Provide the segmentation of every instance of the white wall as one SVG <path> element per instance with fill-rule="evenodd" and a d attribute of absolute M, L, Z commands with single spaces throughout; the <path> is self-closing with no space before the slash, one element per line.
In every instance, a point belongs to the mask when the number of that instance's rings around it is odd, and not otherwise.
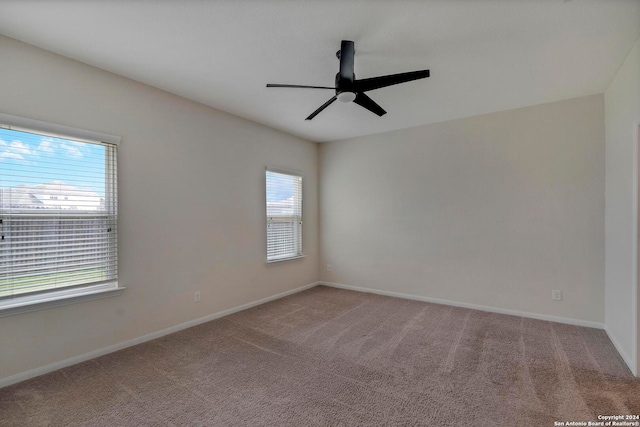
<path fill-rule="evenodd" d="M 317 145 L 25 44 L 0 36 L 0 112 L 122 136 L 119 154 L 119 235 L 120 283 L 128 288 L 121 296 L 18 315 L 0 319 L 0 379 L 121 342 L 207 315 L 314 282 L 318 277 Z M 307 258 L 285 263 L 266 265 L 264 187 L 265 165 L 301 170 L 304 174 L 304 241 Z M 192 293 L 201 290 L 202 301 L 195 305 Z"/>
<path fill-rule="evenodd" d="M 637 357 L 632 300 L 634 294 L 632 245 L 633 215 L 633 128 L 640 115 L 640 48 L 637 44 L 604 96 L 593 96 L 325 144 L 319 149 L 311 143 L 7 38 L 0 36 L 0 112 L 119 135 L 124 139 L 119 152 L 120 204 L 120 277 L 127 291 L 118 297 L 0 318 L 0 335 L 4 343 L 0 352 L 0 379 L 127 340 L 316 281 L 320 274 L 325 281 L 596 322 L 606 321 L 608 331 L 628 363 Z M 264 215 L 263 174 L 265 165 L 301 170 L 305 173 L 305 260 L 272 265 L 264 264 Z M 321 172 L 322 264 L 331 263 L 335 271 L 328 273 L 318 264 L 318 168 Z M 605 197 L 604 105 L 606 109 L 606 228 L 606 316 L 604 311 Z M 564 301 L 551 302 L 551 289 L 563 289 Z M 194 305 L 191 292 L 202 291 L 202 301 Z"/>
<path fill-rule="evenodd" d="M 504 309 L 516 310 L 591 322 L 604 322 L 604 102 L 602 94 L 323 144 L 320 148 L 320 199 L 322 280 L 329 282 Z M 551 298 L 553 288 L 563 290 L 565 300 L 555 303 Z M 333 272 L 324 271 L 327 263 L 332 264 Z"/>
<path fill-rule="evenodd" d="M 637 305 L 634 244 L 636 195 L 634 167 L 637 167 L 637 129 L 640 122 L 640 41 L 638 41 L 605 93 L 606 152 L 606 324 L 608 332 L 621 354 L 637 373 L 638 359 L 637 318 L 635 313 Z"/>

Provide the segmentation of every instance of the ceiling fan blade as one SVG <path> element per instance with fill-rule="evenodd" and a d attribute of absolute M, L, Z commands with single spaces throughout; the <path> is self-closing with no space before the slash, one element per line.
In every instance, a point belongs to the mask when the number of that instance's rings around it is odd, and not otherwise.
<path fill-rule="evenodd" d="M 361 92 L 356 94 L 356 97 L 353 102 L 380 116 L 386 114 L 386 111 L 381 107 L 378 104 L 365 94 Z"/>
<path fill-rule="evenodd" d="M 354 55 L 355 51 L 354 46 L 354 41 L 342 40 L 341 44 L 340 57 L 340 80 L 346 82 L 353 83 L 355 78 L 354 75 Z"/>
<path fill-rule="evenodd" d="M 305 119 L 306 120 L 311 120 L 322 111 L 326 108 L 337 99 L 337 95 L 330 99 Z"/>
<path fill-rule="evenodd" d="M 416 71 L 396 74 L 376 77 L 359 80 L 355 81 L 355 88 L 356 92 L 364 92 L 414 80 L 430 77 L 430 70 L 419 70 L 421 71 Z"/>
<path fill-rule="evenodd" d="M 315 86 L 299 85 L 279 84 L 267 84 L 266 87 L 270 87 L 289 88 L 300 88 L 321 89 L 330 89 L 335 90 L 335 87 Z"/>

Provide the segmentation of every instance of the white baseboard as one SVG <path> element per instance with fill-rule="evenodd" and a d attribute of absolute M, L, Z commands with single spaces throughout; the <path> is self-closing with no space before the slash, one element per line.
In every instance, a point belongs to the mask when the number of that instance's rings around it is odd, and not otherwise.
<path fill-rule="evenodd" d="M 615 335 L 611 332 L 609 328 L 605 326 L 604 330 L 612 343 L 626 364 L 634 375 L 638 377 L 638 373 L 636 364 L 620 344 Z"/>
<path fill-rule="evenodd" d="M 0 388 L 4 387 L 63 368 L 111 353 L 129 347 L 139 344 L 204 323 L 241 311 L 299 292 L 312 288 L 323 282 L 315 282 L 300 287 L 222 311 L 154 332 L 119 343 L 46 365 L 0 379 Z"/>
<path fill-rule="evenodd" d="M 460 302 L 368 288 L 321 281 L 318 281 L 284 292 L 183 323 L 119 343 L 76 356 L 0 379 L 0 388 L 4 387 L 60 369 L 158 338 L 185 329 L 272 301 L 299 292 L 321 285 L 337 288 L 421 301 L 511 315 L 574 325 L 590 327 L 605 330 L 613 344 L 634 375 L 638 374 L 635 364 L 608 329 L 601 323 L 577 319 L 540 314 Z"/>
<path fill-rule="evenodd" d="M 327 282 L 320 282 L 320 284 L 332 287 L 343 289 L 377 294 L 381 295 L 434 303 L 478 310 L 489 312 L 518 316 L 567 324 L 602 329 L 606 329 L 603 323 L 596 322 L 578 319 L 568 318 L 522 311 L 460 302 L 455 301 L 394 292 L 335 283 Z"/>

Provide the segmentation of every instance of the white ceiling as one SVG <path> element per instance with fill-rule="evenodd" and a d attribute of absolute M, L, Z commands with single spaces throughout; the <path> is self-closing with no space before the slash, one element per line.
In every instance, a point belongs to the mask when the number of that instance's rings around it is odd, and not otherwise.
<path fill-rule="evenodd" d="M 329 141 L 603 92 L 640 34 L 640 0 L 570 0 L 310 1 L 251 0 L 183 1 L 14 1 L 0 0 L 0 33 L 60 54 L 313 141 Z M 303 119 L 333 95 L 331 90 L 265 88 L 266 83 L 332 85 L 339 66 L 335 54 L 343 38 L 355 41 L 355 73 L 360 78 L 430 68 L 430 78 L 368 92 L 389 114 L 379 117 L 354 104 L 335 103 L 310 122 Z"/>

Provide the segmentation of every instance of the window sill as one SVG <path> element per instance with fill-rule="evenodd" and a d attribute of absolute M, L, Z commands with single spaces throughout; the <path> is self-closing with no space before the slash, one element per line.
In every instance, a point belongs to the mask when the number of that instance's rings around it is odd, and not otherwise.
<path fill-rule="evenodd" d="M 5 300 L 0 300 L 0 317 L 5 317 L 40 310 L 82 302 L 116 296 L 120 295 L 126 288 L 111 284 L 100 285 L 81 289 L 71 289 L 64 291 L 57 291 L 33 295 L 21 296 Z"/>
<path fill-rule="evenodd" d="M 290 261 L 299 259 L 307 257 L 304 254 L 302 255 L 292 257 L 276 259 L 272 260 L 267 260 L 266 262 L 267 264 L 271 264 L 289 261 Z"/>

